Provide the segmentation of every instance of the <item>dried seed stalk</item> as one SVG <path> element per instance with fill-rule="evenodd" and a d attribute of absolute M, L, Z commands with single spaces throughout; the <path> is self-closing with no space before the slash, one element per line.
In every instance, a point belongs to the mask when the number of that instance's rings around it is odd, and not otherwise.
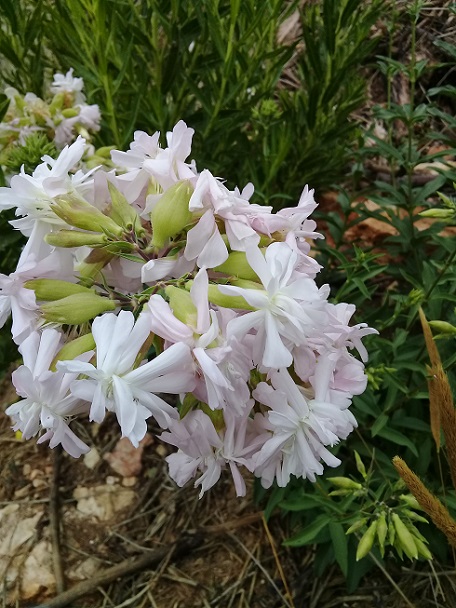
<path fill-rule="evenodd" d="M 427 513 L 434 523 L 445 535 L 451 545 L 456 547 L 456 524 L 443 504 L 425 487 L 423 483 L 418 477 L 399 456 L 393 457 L 393 464 L 401 477 L 422 508 Z"/>

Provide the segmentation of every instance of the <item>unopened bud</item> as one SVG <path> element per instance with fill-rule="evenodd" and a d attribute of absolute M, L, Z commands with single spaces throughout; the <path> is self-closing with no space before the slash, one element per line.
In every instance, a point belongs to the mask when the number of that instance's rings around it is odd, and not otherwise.
<path fill-rule="evenodd" d="M 346 477 L 331 477 L 326 479 L 328 481 L 337 487 L 345 489 L 361 489 L 363 485 L 353 480 Z"/>
<path fill-rule="evenodd" d="M 108 187 L 111 198 L 111 208 L 110 217 L 118 224 L 129 230 L 134 230 L 138 236 L 142 236 L 145 234 L 145 230 L 141 225 L 141 221 L 139 215 L 125 197 L 112 183 L 108 181 Z"/>
<path fill-rule="evenodd" d="M 235 296 L 227 295 L 223 293 L 219 290 L 217 285 L 210 284 L 208 288 L 208 299 L 210 303 L 223 307 L 228 308 L 246 310 L 256 310 L 251 306 L 249 305 L 245 299 L 241 296 Z"/>
<path fill-rule="evenodd" d="M 62 109 L 64 104 L 65 98 L 65 96 L 63 92 L 62 92 L 55 94 L 49 106 L 50 113 L 53 114 L 58 110 Z"/>
<path fill-rule="evenodd" d="M 361 529 L 365 524 L 367 520 L 367 518 L 363 518 L 359 520 L 358 520 L 353 524 L 350 526 L 346 532 L 346 535 L 353 533 Z"/>
<path fill-rule="evenodd" d="M 421 556 L 425 559 L 430 560 L 434 559 L 430 551 L 426 545 L 421 539 L 414 537 L 414 541 L 420 557 Z"/>
<path fill-rule="evenodd" d="M 245 252 L 237 251 L 230 253 L 226 261 L 214 269 L 215 271 L 224 273 L 242 279 L 246 279 L 254 281 L 258 281 L 259 280 L 258 276 L 248 263 Z"/>
<path fill-rule="evenodd" d="M 102 246 L 108 243 L 107 237 L 103 234 L 98 233 L 82 232 L 74 230 L 59 230 L 61 231 L 48 233 L 43 239 L 50 245 L 55 247 L 70 248 L 75 247 L 90 246 L 88 247 Z"/>
<path fill-rule="evenodd" d="M 196 327 L 197 323 L 197 311 L 189 293 L 185 290 L 172 286 L 166 286 L 165 293 L 169 300 L 169 304 L 175 317 L 184 323 Z"/>
<path fill-rule="evenodd" d="M 406 526 L 397 513 L 392 513 L 392 519 L 396 532 L 397 538 L 400 542 L 401 547 L 407 556 L 411 559 L 417 559 L 418 555 L 418 551 L 415 543 L 414 538 Z"/>
<path fill-rule="evenodd" d="M 53 301 L 61 299 L 71 295 L 82 293 L 91 294 L 95 294 L 92 290 L 79 284 L 67 282 L 67 281 L 52 279 L 33 279 L 24 283 L 24 287 L 25 287 L 34 291 L 37 300 L 49 301 Z"/>
<path fill-rule="evenodd" d="M 81 196 L 72 193 L 62 197 L 57 197 L 51 205 L 51 208 L 56 215 L 70 225 L 80 229 L 100 233 L 100 232 L 121 237 L 123 233 L 122 229 L 115 221 L 104 214 L 98 209 L 83 199 Z"/>
<path fill-rule="evenodd" d="M 366 556 L 370 551 L 373 545 L 376 533 L 377 527 L 377 520 L 374 520 L 369 527 L 360 540 L 357 548 L 356 557 L 356 561 L 358 561 Z"/>
<path fill-rule="evenodd" d="M 388 526 L 386 521 L 386 517 L 384 512 L 382 512 L 379 517 L 377 523 L 377 535 L 379 543 L 381 555 L 384 556 L 385 542 L 388 530 Z"/>
<path fill-rule="evenodd" d="M 56 371 L 56 362 L 66 360 L 72 360 L 82 354 L 91 350 L 95 349 L 96 345 L 92 333 L 89 333 L 72 340 L 64 345 L 57 354 L 50 367 L 50 371 Z"/>
<path fill-rule="evenodd" d="M 41 310 L 46 321 L 71 325 L 79 325 L 92 319 L 102 313 L 115 310 L 117 305 L 114 301 L 91 292 L 92 293 L 78 293 L 53 302 L 42 305 Z"/>
<path fill-rule="evenodd" d="M 160 198 L 151 211 L 151 219 L 153 234 L 152 245 L 160 250 L 170 238 L 178 234 L 188 225 L 192 218 L 192 214 L 189 209 L 189 203 L 193 190 L 188 181 L 180 181 L 169 188 Z"/>
<path fill-rule="evenodd" d="M 441 334 L 452 335 L 456 335 L 456 327 L 448 322 L 436 320 L 437 321 L 429 321 L 429 324 L 433 330 L 437 331 Z"/>
<path fill-rule="evenodd" d="M 450 219 L 455 216 L 456 211 L 451 209 L 433 208 L 435 209 L 430 209 L 423 211 L 419 213 L 420 216 L 425 217 L 440 219 Z"/>
<path fill-rule="evenodd" d="M 62 111 L 62 116 L 65 118 L 73 118 L 79 115 L 79 109 L 77 108 L 71 107 L 73 108 L 67 108 L 63 110 Z"/>

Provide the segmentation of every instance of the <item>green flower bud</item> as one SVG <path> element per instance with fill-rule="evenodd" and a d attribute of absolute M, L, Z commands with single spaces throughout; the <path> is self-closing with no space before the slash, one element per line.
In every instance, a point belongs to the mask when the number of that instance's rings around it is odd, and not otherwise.
<path fill-rule="evenodd" d="M 430 551 L 426 545 L 422 540 L 418 538 L 414 538 L 414 541 L 419 555 L 423 557 L 425 559 L 430 560 L 434 559 Z"/>
<path fill-rule="evenodd" d="M 366 556 L 370 551 L 373 545 L 376 533 L 377 527 L 377 520 L 374 520 L 369 527 L 360 540 L 357 548 L 356 557 L 356 561 L 358 561 Z"/>
<path fill-rule="evenodd" d="M 84 323 L 105 312 L 115 310 L 117 303 L 114 301 L 91 292 L 89 293 L 78 293 L 65 297 L 62 299 L 42 305 L 41 310 L 46 321 L 64 324 L 77 325 Z"/>
<path fill-rule="evenodd" d="M 393 523 L 390 519 L 388 522 L 388 544 L 392 546 L 394 546 L 395 539 L 396 535 L 396 531 Z"/>
<path fill-rule="evenodd" d="M 79 109 L 77 108 L 67 108 L 63 110 L 62 111 L 62 116 L 66 118 L 73 118 L 79 115 Z"/>
<path fill-rule="evenodd" d="M 414 521 L 420 521 L 420 522 L 428 524 L 429 522 L 426 518 L 420 515 L 413 511 L 407 509 L 403 509 L 400 511 L 410 519 Z"/>
<path fill-rule="evenodd" d="M 455 215 L 455 211 L 451 209 L 433 208 L 435 209 L 430 209 L 420 212 L 419 215 L 423 217 L 427 217 L 439 219 L 451 219 Z"/>
<path fill-rule="evenodd" d="M 193 302 L 189 293 L 183 289 L 172 286 L 167 286 L 165 292 L 169 300 L 169 304 L 176 318 L 177 318 L 184 323 L 196 327 L 197 321 L 197 310 Z"/>
<path fill-rule="evenodd" d="M 122 228 L 112 219 L 105 215 L 98 209 L 83 199 L 82 197 L 72 193 L 62 197 L 56 197 L 50 207 L 54 213 L 70 225 L 80 229 L 100 233 L 104 233 L 121 237 L 123 233 Z"/>
<path fill-rule="evenodd" d="M 356 466 L 358 471 L 362 476 L 365 480 L 367 477 L 367 475 L 365 467 L 363 462 L 362 461 L 360 456 L 356 450 L 354 452 L 355 456 Z"/>
<path fill-rule="evenodd" d="M 118 224 L 129 230 L 134 230 L 137 236 L 144 236 L 145 232 L 144 228 L 141 225 L 141 221 L 139 216 L 133 207 L 129 203 L 125 197 L 112 183 L 108 181 L 108 187 L 111 198 L 111 208 L 110 217 Z"/>
<path fill-rule="evenodd" d="M 58 110 L 62 109 L 64 104 L 65 98 L 65 96 L 63 92 L 59 93 L 57 93 L 52 100 L 49 106 L 49 111 L 50 109 L 51 114 L 53 114 Z"/>
<path fill-rule="evenodd" d="M 362 488 L 362 484 L 358 483 L 353 480 L 346 477 L 332 477 L 327 479 L 328 481 L 337 487 L 345 489 L 353 489 L 353 490 Z"/>
<path fill-rule="evenodd" d="M 72 230 L 59 230 L 61 231 L 48 233 L 44 238 L 44 239 L 49 245 L 57 247 L 68 248 L 86 246 L 93 247 L 106 245 L 108 242 L 106 235 L 97 233 L 83 232 Z"/>
<path fill-rule="evenodd" d="M 111 154 L 110 154 L 112 150 L 116 149 L 116 146 L 102 146 L 104 147 L 97 148 L 95 152 L 96 156 L 110 160 L 111 156 Z"/>
<path fill-rule="evenodd" d="M 28 289 L 33 289 L 37 300 L 52 301 L 58 300 L 74 294 L 84 293 L 89 294 L 94 294 L 93 290 L 87 288 L 82 285 L 61 280 L 51 279 L 33 279 L 24 283 L 24 286 Z"/>
<path fill-rule="evenodd" d="M 436 320 L 437 321 L 429 321 L 429 325 L 430 325 L 432 329 L 440 333 L 441 334 L 451 335 L 455 335 L 456 333 L 456 327 L 448 322 Z"/>
<path fill-rule="evenodd" d="M 57 361 L 66 360 L 72 360 L 82 354 L 91 350 L 95 349 L 96 345 L 92 333 L 88 333 L 66 343 L 57 354 L 50 367 L 50 371 L 56 371 L 56 365 Z"/>
<path fill-rule="evenodd" d="M 215 271 L 220 272 L 243 279 L 248 279 L 253 281 L 257 281 L 259 280 L 258 276 L 250 266 L 247 260 L 245 252 L 236 251 L 229 254 L 228 259 L 222 264 L 214 269 Z"/>
<path fill-rule="evenodd" d="M 392 519 L 396 532 L 396 543 L 398 539 L 399 540 L 401 547 L 407 556 L 411 559 L 418 559 L 418 551 L 415 543 L 414 538 L 406 526 L 397 513 L 392 513 Z"/>
<path fill-rule="evenodd" d="M 189 209 L 189 203 L 193 190 L 189 182 L 185 180 L 177 183 L 165 191 L 151 211 L 151 220 L 153 233 L 152 240 L 152 246 L 161 249 L 169 239 L 182 231 L 190 222 L 192 218 L 192 214 Z"/>
<path fill-rule="evenodd" d="M 350 526 L 346 532 L 346 535 L 353 533 L 359 530 L 364 526 L 367 521 L 367 518 L 358 519 L 355 523 Z"/>
<path fill-rule="evenodd" d="M 379 542 L 380 550 L 382 557 L 384 556 L 385 542 L 388 530 L 388 526 L 386 521 L 386 517 L 384 512 L 382 512 L 379 517 L 377 521 L 377 537 Z"/>
<path fill-rule="evenodd" d="M 245 299 L 241 296 L 232 296 L 224 294 L 219 290 L 217 285 L 209 285 L 208 292 L 208 299 L 211 303 L 222 307 L 238 309 L 245 310 L 254 310 L 256 309 L 249 305 Z"/>
<path fill-rule="evenodd" d="M 399 498 L 404 502 L 405 502 L 407 506 L 415 510 L 418 509 L 418 510 L 422 510 L 422 508 L 416 499 L 412 494 L 401 494 Z"/>

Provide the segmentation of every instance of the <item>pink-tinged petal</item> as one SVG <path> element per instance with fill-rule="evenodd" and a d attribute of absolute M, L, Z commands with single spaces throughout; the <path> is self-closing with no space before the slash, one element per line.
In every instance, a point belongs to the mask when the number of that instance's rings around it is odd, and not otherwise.
<path fill-rule="evenodd" d="M 129 386 L 124 380 L 115 375 L 112 378 L 113 392 L 113 396 L 115 404 L 115 410 L 117 417 L 123 436 L 128 436 L 132 431 L 135 425 L 136 419 L 136 404 Z"/>
<path fill-rule="evenodd" d="M 184 253 L 185 258 L 188 260 L 193 260 L 198 257 L 211 237 L 215 226 L 215 222 L 213 214 L 211 210 L 207 210 L 197 223 L 187 234 L 187 241 Z"/>
<path fill-rule="evenodd" d="M 141 390 L 135 390 L 135 396 L 139 403 L 150 412 L 162 429 L 168 429 L 172 420 L 178 420 L 179 416 L 177 409 L 168 404 L 161 398 L 153 393 L 148 392 Z"/>
<path fill-rule="evenodd" d="M 171 372 L 149 380 L 149 381 L 141 384 L 141 390 L 147 390 L 156 393 L 161 393 L 178 394 L 192 391 L 196 381 L 194 372 L 185 371 L 179 370 L 180 371 Z M 132 387 L 133 392 L 136 393 L 136 385 Z"/>
<path fill-rule="evenodd" d="M 99 376 L 98 370 L 90 363 L 78 360 L 65 360 L 63 361 L 58 361 L 56 365 L 57 370 L 65 372 L 73 373 L 78 374 L 83 374 L 95 378 Z"/>
<path fill-rule="evenodd" d="M 22 342 L 18 349 L 23 359 L 24 365 L 28 368 L 33 371 L 35 367 L 36 359 L 37 358 L 40 341 L 40 334 L 37 332 L 33 332 Z"/>
<path fill-rule="evenodd" d="M 141 281 L 144 283 L 150 283 L 170 276 L 176 264 L 177 260 L 174 258 L 159 258 L 161 259 L 151 260 L 141 267 Z"/>
<path fill-rule="evenodd" d="M 204 349 L 200 348 L 196 348 L 192 351 L 195 357 L 199 363 L 202 370 L 205 376 L 212 382 L 219 386 L 228 389 L 232 387 L 226 378 L 222 373 L 216 364 L 208 355 Z"/>
<path fill-rule="evenodd" d="M 208 298 L 208 289 L 209 281 L 206 269 L 205 268 L 201 268 L 195 277 L 190 290 L 190 294 L 193 302 L 197 310 L 197 332 L 201 334 L 208 330 L 210 324 L 210 320 Z"/>
<path fill-rule="evenodd" d="M 215 226 L 213 233 L 209 240 L 198 257 L 197 264 L 200 268 L 206 267 L 207 268 L 213 268 L 222 264 L 228 259 L 228 250 L 216 225 Z"/>
<path fill-rule="evenodd" d="M 85 401 L 92 403 L 95 397 L 96 387 L 97 389 L 98 384 L 91 380 L 87 380 L 77 380 L 73 382 L 70 386 L 71 393 L 76 397 Z M 104 410 L 103 412 L 103 418 L 104 416 Z"/>
<path fill-rule="evenodd" d="M 151 313 L 149 319 L 151 331 L 157 335 L 172 343 L 180 342 L 184 342 L 188 344 L 193 344 L 193 330 L 175 317 L 168 303 L 159 294 L 153 294 L 149 300 L 148 304 L 148 308 Z"/>
<path fill-rule="evenodd" d="M 256 328 L 263 324 L 265 315 L 263 310 L 256 311 L 241 315 L 228 322 L 227 329 L 227 337 L 235 336 L 241 340 L 252 328 Z"/>
<path fill-rule="evenodd" d="M 273 317 L 269 311 L 266 311 L 265 316 L 265 331 L 266 337 L 264 355 L 262 361 L 263 365 L 274 369 L 285 368 L 290 366 L 293 360 L 293 358 L 290 352 L 283 343 L 275 322 Z"/>
<path fill-rule="evenodd" d="M 116 322 L 116 315 L 112 314 L 105 314 L 98 317 L 93 321 L 92 328 L 92 332 L 94 340 L 97 346 L 96 350 L 97 358 L 97 368 L 103 368 L 104 362 L 109 352 L 111 344 L 111 338 L 115 332 Z"/>
<path fill-rule="evenodd" d="M 143 388 L 147 386 L 150 381 L 160 376 L 171 372 L 188 370 L 193 365 L 189 347 L 183 343 L 178 343 L 172 345 L 157 357 L 147 363 L 128 373 L 123 377 L 131 384 Z"/>
<path fill-rule="evenodd" d="M 268 264 L 264 256 L 259 248 L 257 246 L 253 247 L 249 247 L 246 251 L 247 260 L 252 269 L 253 269 L 260 279 L 264 287 L 267 288 L 272 278 L 271 272 L 268 266 Z"/>
<path fill-rule="evenodd" d="M 103 421 L 107 407 L 108 407 L 109 403 L 103 391 L 102 383 L 97 383 L 94 393 L 89 415 L 89 420 L 99 423 Z"/>
<path fill-rule="evenodd" d="M 245 496 L 246 492 L 246 487 L 245 482 L 238 468 L 234 462 L 230 461 L 229 464 L 234 483 L 237 497 Z"/>

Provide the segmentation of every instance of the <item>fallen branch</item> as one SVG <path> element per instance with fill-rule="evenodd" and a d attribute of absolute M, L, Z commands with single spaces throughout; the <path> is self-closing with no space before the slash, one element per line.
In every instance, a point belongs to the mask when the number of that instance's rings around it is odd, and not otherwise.
<path fill-rule="evenodd" d="M 180 557 L 202 545 L 205 537 L 201 534 L 191 534 L 185 533 L 182 538 L 172 544 L 147 553 L 138 558 L 125 561 L 106 570 L 102 573 L 78 584 L 44 604 L 37 605 L 35 608 L 63 608 L 80 598 L 96 590 L 97 587 L 104 586 L 119 578 L 130 575 L 145 568 L 154 566 L 161 562 L 170 552 L 174 559 Z"/>

